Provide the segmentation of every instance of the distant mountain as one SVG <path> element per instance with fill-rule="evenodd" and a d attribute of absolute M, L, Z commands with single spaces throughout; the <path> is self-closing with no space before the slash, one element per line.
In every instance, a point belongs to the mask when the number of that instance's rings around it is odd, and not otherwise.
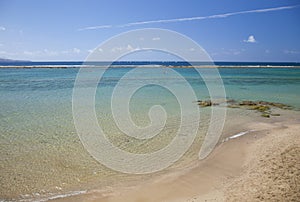
<path fill-rule="evenodd" d="M 17 60 L 2 58 L 0 58 L 0 63 L 10 63 L 25 62 L 30 62 L 32 61 L 26 60 Z"/>

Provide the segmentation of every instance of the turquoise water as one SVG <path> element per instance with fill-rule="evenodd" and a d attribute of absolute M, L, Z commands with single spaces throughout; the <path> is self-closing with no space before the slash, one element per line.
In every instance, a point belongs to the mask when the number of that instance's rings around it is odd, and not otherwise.
<path fill-rule="evenodd" d="M 58 192 L 62 190 L 73 190 L 90 183 L 94 184 L 96 178 L 98 182 L 107 185 L 118 176 L 122 178 L 128 177 L 117 172 L 110 170 L 93 159 L 82 146 L 75 129 L 72 114 L 72 95 L 74 83 L 79 69 L 75 68 L 56 69 L 38 68 L 26 69 L 0 68 L 0 158 L 1 162 L 0 169 L 0 198 L 17 198 L 22 195 L 35 193 L 44 194 Z M 107 70 L 99 84 L 96 95 L 96 111 L 98 120 L 106 132 L 110 134 L 111 141 L 121 148 L 133 152 L 147 152 L 153 150 L 157 150 L 167 144 L 173 138 L 172 134 L 178 127 L 180 111 L 179 104 L 174 95 L 160 86 L 150 85 L 136 92 L 130 103 L 130 110 L 133 119 L 137 125 L 144 126 L 149 123 L 148 112 L 149 108 L 154 105 L 162 105 L 168 114 L 167 126 L 162 133 L 169 135 L 165 137 L 159 137 L 148 142 L 144 141 L 131 141 L 123 135 L 113 121 L 110 108 L 110 97 L 115 86 L 123 75 L 132 70 L 132 68 L 112 68 Z M 223 68 L 219 70 L 224 83 L 227 97 L 238 100 L 260 100 L 284 103 L 300 109 L 300 68 Z M 209 99 L 209 94 L 204 82 L 196 71 L 190 68 L 175 68 L 192 86 L 198 99 Z M 185 89 L 179 80 L 168 76 L 168 69 L 164 68 L 152 69 L 153 78 L 164 80 L 178 89 L 184 94 Z M 140 79 L 143 74 L 142 70 L 141 76 L 131 80 L 125 85 L 133 85 L 144 82 Z M 88 79 L 84 88 L 90 88 Z M 200 136 L 204 134 L 203 130 L 199 130 Z M 189 100 L 192 106 L 195 100 Z M 188 155 L 197 155 L 196 151 Z M 148 73 L 147 67 L 144 72 Z"/>

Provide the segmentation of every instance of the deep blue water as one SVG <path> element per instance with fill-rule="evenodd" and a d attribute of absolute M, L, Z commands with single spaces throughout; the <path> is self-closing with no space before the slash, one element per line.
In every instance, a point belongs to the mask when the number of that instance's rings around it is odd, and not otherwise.
<path fill-rule="evenodd" d="M 55 65 L 66 66 L 76 66 L 81 65 L 85 62 L 81 61 L 42 61 L 38 62 L 24 61 L 0 61 L 0 66 L 38 66 L 42 65 L 43 66 L 51 65 L 57 66 Z M 213 63 L 216 65 L 223 66 L 284 66 L 300 66 L 300 63 L 294 62 L 222 62 L 218 61 Z M 187 62 L 183 61 L 137 61 L 133 62 L 129 61 L 118 61 L 111 63 L 114 65 L 135 65 L 133 66 L 140 65 L 153 65 L 174 66 L 187 66 L 191 65 Z M 109 62 L 91 62 L 87 64 L 101 65 L 105 65 L 112 64 Z M 193 64 L 196 65 L 204 65 L 211 64 L 211 62 L 206 63 L 204 62 L 197 62 Z"/>

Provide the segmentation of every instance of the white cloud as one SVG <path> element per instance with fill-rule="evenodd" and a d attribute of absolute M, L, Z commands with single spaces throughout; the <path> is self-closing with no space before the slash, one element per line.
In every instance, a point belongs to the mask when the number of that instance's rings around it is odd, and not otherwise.
<path fill-rule="evenodd" d="M 10 52 L 3 50 L 1 50 L 0 53 L 1 54 L 0 57 L 3 58 L 3 57 L 6 58 L 13 57 L 19 54 L 16 52 Z"/>
<path fill-rule="evenodd" d="M 126 49 L 129 51 L 131 51 L 135 49 L 129 44 L 128 44 Z"/>
<path fill-rule="evenodd" d="M 235 51 L 234 50 L 233 55 L 238 55 L 242 53 L 239 51 Z"/>
<path fill-rule="evenodd" d="M 167 19 L 155 20 L 146 21 L 134 22 L 113 26 L 115 25 L 108 25 L 92 26 L 78 29 L 78 31 L 89 30 L 118 27 L 126 27 L 140 25 L 150 24 L 163 23 L 167 23 L 180 22 L 189 21 L 202 20 L 209 19 L 224 18 L 232 16 L 245 14 L 256 13 L 263 13 L 277 11 L 289 9 L 292 9 L 298 6 L 296 5 L 294 6 L 286 6 L 269 8 L 263 9 L 259 9 L 243 11 L 233 12 L 220 14 L 205 16 L 190 17 L 184 18 Z"/>
<path fill-rule="evenodd" d="M 243 40 L 244 42 L 251 43 L 256 43 L 257 42 L 254 36 L 252 35 L 250 35 L 247 40 Z"/>
<path fill-rule="evenodd" d="M 51 56 L 68 55 L 72 55 L 81 53 L 81 50 L 77 48 L 72 48 L 74 49 L 62 50 L 47 50 L 49 49 L 39 50 L 31 51 L 27 50 L 23 51 L 22 54 L 28 56 L 35 56 L 33 57 L 40 56 Z"/>
<path fill-rule="evenodd" d="M 214 55 L 214 56 L 218 55 L 219 56 L 232 55 L 236 56 L 237 55 L 243 54 L 245 51 L 245 49 L 229 49 L 221 48 L 221 51 L 213 52 L 210 53 L 210 55 Z"/>
<path fill-rule="evenodd" d="M 7 29 L 5 27 L 1 26 L 0 27 L 0 31 L 5 31 Z"/>
<path fill-rule="evenodd" d="M 300 51 L 292 50 L 284 50 L 283 52 L 286 54 L 300 54 Z"/>
<path fill-rule="evenodd" d="M 42 51 L 48 56 L 55 56 L 59 55 L 59 51 L 56 51 L 45 49 Z"/>
<path fill-rule="evenodd" d="M 23 54 L 26 55 L 30 55 L 30 56 L 34 55 L 34 53 L 30 51 L 23 51 Z"/>
<path fill-rule="evenodd" d="M 77 48 L 73 48 L 73 52 L 77 54 L 78 54 L 82 51 L 81 50 Z"/>
<path fill-rule="evenodd" d="M 160 40 L 160 37 L 156 37 L 152 38 L 153 41 L 157 41 Z"/>
<path fill-rule="evenodd" d="M 44 58 L 42 59 L 49 58 L 47 59 L 54 58 L 60 58 L 64 59 L 70 57 L 77 58 L 83 56 L 88 52 L 84 51 L 83 51 L 78 48 L 71 48 L 73 49 L 59 50 L 52 50 L 48 49 L 38 50 L 21 50 L 13 52 L 8 52 L 4 50 L 0 50 L 0 57 L 5 58 L 25 58 L 31 60 L 39 59 Z"/>
<path fill-rule="evenodd" d="M 111 51 L 114 52 L 119 52 L 123 50 L 123 47 L 113 47 Z"/>
<path fill-rule="evenodd" d="M 48 51 L 48 50 L 46 51 L 44 51 L 50 55 L 59 55 L 63 54 L 68 55 L 77 54 L 81 53 L 81 50 L 77 48 L 73 48 L 73 49 L 64 50 L 60 51 Z"/>
<path fill-rule="evenodd" d="M 92 26 L 78 29 L 78 31 L 89 30 L 102 29 L 106 28 L 110 28 L 113 26 L 111 25 L 103 25 L 99 26 Z"/>
<path fill-rule="evenodd" d="M 126 47 L 114 47 L 110 50 L 113 52 L 117 52 L 128 51 L 139 50 L 138 46 L 137 48 L 132 47 L 129 43 Z"/>
<path fill-rule="evenodd" d="M 95 49 L 91 49 L 87 50 L 90 55 L 92 53 L 98 50 L 94 48 Z M 99 53 L 100 52 L 103 52 L 103 49 L 102 48 L 98 48 Z"/>

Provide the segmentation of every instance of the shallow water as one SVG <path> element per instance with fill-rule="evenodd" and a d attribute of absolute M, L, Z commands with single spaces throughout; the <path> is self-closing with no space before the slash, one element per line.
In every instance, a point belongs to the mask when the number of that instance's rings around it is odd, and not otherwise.
<path fill-rule="evenodd" d="M 83 147 L 76 132 L 72 115 L 72 96 L 75 79 L 79 68 L 53 69 L 38 68 L 24 69 L 0 68 L 0 158 L 1 162 L 0 169 L 0 199 L 29 198 L 76 190 L 82 190 L 94 186 L 105 186 L 136 178 L 136 176 L 122 174 L 112 170 L 95 161 Z M 145 153 L 158 150 L 164 147 L 172 140 L 180 122 L 180 105 L 173 94 L 158 85 L 149 85 L 139 90 L 133 95 L 129 108 L 134 122 L 141 127 L 149 124 L 148 110 L 154 105 L 161 105 L 168 115 L 166 126 L 160 135 L 148 141 L 129 138 L 120 131 L 113 120 L 110 107 L 110 99 L 114 88 L 121 77 L 132 70 L 132 68 L 112 68 L 107 70 L 98 86 L 95 100 L 96 104 L 95 108 L 98 120 L 111 141 L 121 149 L 135 153 Z M 284 103 L 300 109 L 300 69 L 286 68 L 221 68 L 219 70 L 224 83 L 227 97 L 238 100 L 260 100 Z M 201 109 L 201 123 L 196 142 L 181 160 L 172 168 L 183 167 L 196 159 L 203 137 L 206 132 L 210 109 Z M 174 69 L 189 82 L 194 90 L 198 99 L 206 99 L 210 97 L 204 82 L 194 69 L 187 68 L 181 69 Z M 185 96 L 185 90 L 181 80 L 169 76 L 168 69 L 164 68 L 151 69 L 151 76 L 176 88 Z M 149 69 L 145 68 L 135 79 L 127 79 L 122 87 L 127 88 L 131 85 L 143 84 L 143 75 L 149 73 Z M 89 89 L 90 85 L 88 78 L 83 88 Z M 196 105 L 195 100 L 188 100 L 192 105 Z M 124 95 L 120 95 L 119 99 L 123 99 Z M 93 75 L 93 68 L 90 73 Z"/>

